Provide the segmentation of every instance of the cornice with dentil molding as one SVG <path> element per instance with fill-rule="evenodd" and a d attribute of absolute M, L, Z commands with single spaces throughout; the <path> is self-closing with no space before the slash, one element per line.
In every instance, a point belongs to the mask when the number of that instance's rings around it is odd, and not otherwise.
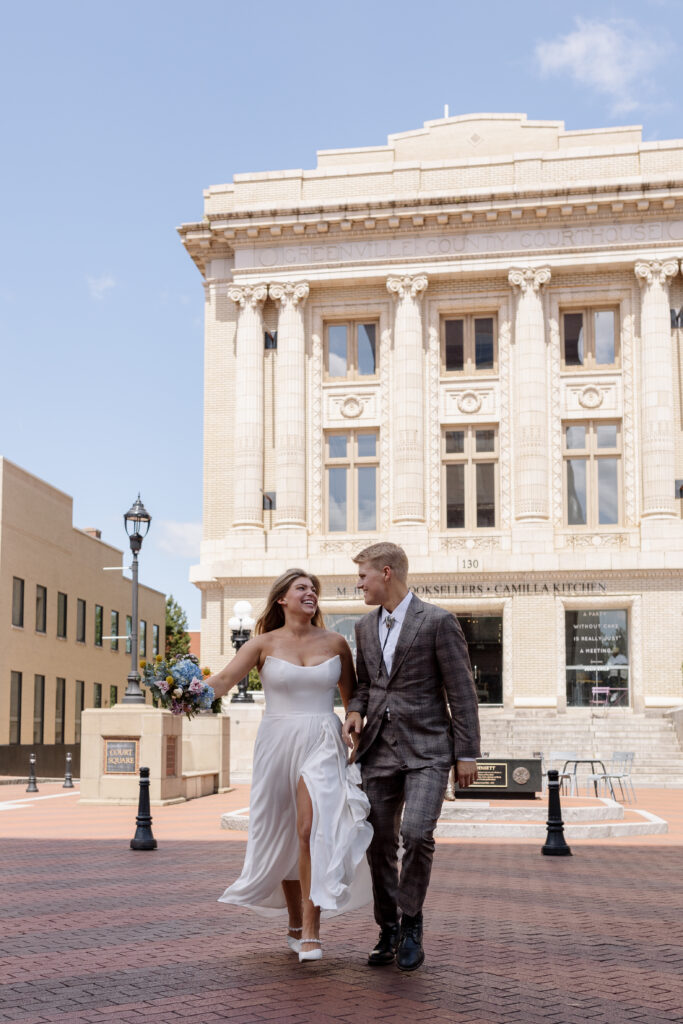
<path fill-rule="evenodd" d="M 657 283 L 663 286 L 668 285 L 668 279 L 674 277 L 678 272 L 678 260 L 672 259 L 661 261 L 657 259 L 646 261 L 638 261 L 635 265 L 635 274 L 641 286 Z"/>
<path fill-rule="evenodd" d="M 524 295 L 530 291 L 536 293 L 546 284 L 551 280 L 551 270 L 548 266 L 537 268 L 532 267 L 522 268 L 511 268 L 508 274 L 508 281 L 511 286 L 519 288 Z"/>
<path fill-rule="evenodd" d="M 424 273 L 412 276 L 408 275 L 398 276 L 390 276 L 387 280 L 387 290 L 398 299 L 403 299 L 407 298 L 416 299 L 428 286 L 428 278 Z"/>

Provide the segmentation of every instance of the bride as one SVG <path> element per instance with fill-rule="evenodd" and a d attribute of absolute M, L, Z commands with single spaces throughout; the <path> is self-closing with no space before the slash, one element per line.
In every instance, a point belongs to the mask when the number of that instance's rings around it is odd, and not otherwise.
<path fill-rule="evenodd" d="M 347 751 L 341 739 L 341 724 L 332 707 L 337 685 L 345 708 L 356 684 L 351 652 L 343 636 L 325 629 L 318 603 L 320 584 L 316 577 L 297 568 L 286 571 L 273 585 L 254 634 L 223 670 L 206 680 L 221 697 L 255 666 L 259 669 L 267 705 L 255 742 L 247 850 L 241 875 L 222 895 L 218 901 L 248 907 L 264 915 L 289 913 L 288 946 L 304 961 L 322 958 L 322 944 L 319 936 L 320 914 L 331 915 L 356 908 L 371 900 L 371 885 L 365 853 L 372 836 L 367 798 L 360 788 L 359 767 L 347 762 Z"/>

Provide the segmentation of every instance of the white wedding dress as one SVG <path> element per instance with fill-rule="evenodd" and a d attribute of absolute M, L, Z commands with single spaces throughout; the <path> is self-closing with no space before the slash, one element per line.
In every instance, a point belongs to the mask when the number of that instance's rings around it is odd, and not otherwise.
<path fill-rule="evenodd" d="M 296 821 L 296 794 L 299 777 L 304 780 L 312 801 L 313 815 L 311 838 L 311 900 L 327 917 L 368 904 L 372 897 L 370 875 L 365 853 L 372 837 L 372 828 L 367 819 L 370 804 L 360 787 L 359 766 L 347 764 L 347 749 L 341 739 L 341 724 L 332 707 L 342 665 L 338 655 L 316 666 L 304 667 L 269 655 L 260 671 L 267 706 L 255 742 L 247 850 L 241 876 L 219 897 L 219 902 L 245 906 L 264 915 L 286 914 L 286 904 L 281 881 L 298 878 L 299 844 Z"/>

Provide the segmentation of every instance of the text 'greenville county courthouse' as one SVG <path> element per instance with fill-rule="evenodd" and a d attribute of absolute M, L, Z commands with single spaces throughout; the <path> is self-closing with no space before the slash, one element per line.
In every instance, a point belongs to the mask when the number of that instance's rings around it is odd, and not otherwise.
<path fill-rule="evenodd" d="M 681 569 L 683 565 L 681 383 L 683 328 L 683 140 L 643 143 L 639 127 L 565 132 L 562 122 L 539 122 L 508 114 L 452 117 L 389 138 L 387 146 L 319 152 L 317 169 L 242 174 L 205 192 L 204 220 L 183 226 L 180 236 L 205 279 L 205 493 L 202 557 L 192 576 L 203 593 L 202 658 L 216 670 L 231 654 L 228 622 L 236 599 L 249 598 L 258 612 L 272 578 L 296 564 L 322 577 L 322 609 L 330 626 L 351 637 L 353 620 L 366 610 L 356 591 L 352 554 L 373 541 L 390 538 L 407 549 L 415 592 L 458 614 L 468 640 L 480 702 L 505 711 L 584 709 L 608 700 L 625 711 L 657 713 L 682 702 Z"/>

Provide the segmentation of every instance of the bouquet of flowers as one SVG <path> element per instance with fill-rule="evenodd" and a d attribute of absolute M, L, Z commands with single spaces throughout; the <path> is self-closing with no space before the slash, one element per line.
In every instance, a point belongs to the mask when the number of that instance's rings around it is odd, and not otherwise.
<path fill-rule="evenodd" d="M 172 659 L 167 663 L 161 655 L 157 655 L 152 663 L 143 661 L 139 664 L 143 674 L 142 683 L 150 689 L 157 705 L 169 710 L 174 714 L 185 714 L 190 720 L 202 710 L 210 710 L 215 714 L 221 711 L 221 698 L 216 698 L 213 688 L 205 683 L 204 678 L 212 673 L 208 668 L 200 669 L 198 659 L 192 654 Z"/>

